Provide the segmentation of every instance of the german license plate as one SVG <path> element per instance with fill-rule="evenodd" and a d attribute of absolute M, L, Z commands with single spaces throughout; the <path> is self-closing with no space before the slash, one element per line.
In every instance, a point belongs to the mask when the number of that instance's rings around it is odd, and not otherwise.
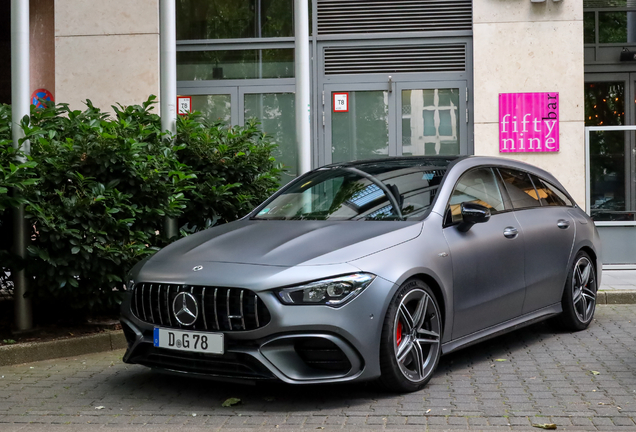
<path fill-rule="evenodd" d="M 184 351 L 217 354 L 224 354 L 224 335 L 221 333 L 215 333 L 187 331 L 159 328 L 154 328 L 154 336 L 153 338 L 155 347 L 165 348 Z"/>

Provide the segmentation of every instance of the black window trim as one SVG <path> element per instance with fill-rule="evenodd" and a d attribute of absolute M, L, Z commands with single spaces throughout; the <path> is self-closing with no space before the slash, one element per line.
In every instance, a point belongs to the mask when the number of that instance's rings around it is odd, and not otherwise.
<path fill-rule="evenodd" d="M 497 166 L 491 165 L 481 165 L 472 167 L 463 172 L 453 186 L 447 200 L 442 221 L 442 229 L 457 225 L 461 222 L 448 222 L 448 213 L 450 209 L 450 200 L 457 185 L 466 174 L 478 169 L 490 169 L 494 175 L 505 209 L 491 214 L 491 217 L 497 215 L 514 211 L 507 191 L 498 171 Z"/>

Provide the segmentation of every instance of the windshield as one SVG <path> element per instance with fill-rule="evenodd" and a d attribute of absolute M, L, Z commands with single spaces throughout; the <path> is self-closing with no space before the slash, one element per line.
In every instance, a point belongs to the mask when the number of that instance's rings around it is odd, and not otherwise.
<path fill-rule="evenodd" d="M 447 167 L 452 159 L 417 159 L 375 162 L 327 167 L 318 170 L 292 184 L 284 192 L 268 202 L 253 219 L 262 220 L 407 220 L 420 218 L 431 206 Z"/>

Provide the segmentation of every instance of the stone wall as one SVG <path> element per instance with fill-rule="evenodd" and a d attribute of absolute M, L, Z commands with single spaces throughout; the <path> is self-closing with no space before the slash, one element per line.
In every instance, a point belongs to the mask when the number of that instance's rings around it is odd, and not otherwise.
<path fill-rule="evenodd" d="M 159 96 L 159 9 L 158 0 L 119 0 L 97 1 L 73 0 L 55 0 L 55 90 L 56 101 L 69 103 L 72 109 L 83 109 L 85 99 L 90 99 L 95 106 L 105 109 L 116 103 L 126 105 L 142 103 L 151 94 Z"/>
<path fill-rule="evenodd" d="M 511 157 L 537 165 L 551 172 L 564 184 L 580 206 L 585 206 L 584 115 L 583 5 L 581 1 L 565 0 L 558 2 L 547 0 L 542 3 L 533 3 L 529 0 L 474 0 L 474 94 L 475 154 Z M 498 93 L 517 93 L 521 92 L 559 92 L 560 112 L 560 151 L 556 153 L 499 153 L 498 136 Z"/>

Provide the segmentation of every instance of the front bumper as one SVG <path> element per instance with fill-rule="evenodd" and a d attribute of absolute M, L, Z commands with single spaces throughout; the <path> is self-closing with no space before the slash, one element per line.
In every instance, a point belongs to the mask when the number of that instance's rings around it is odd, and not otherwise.
<path fill-rule="evenodd" d="M 122 326 L 129 346 L 122 360 L 127 363 L 135 363 L 162 370 L 216 379 L 253 380 L 277 379 L 289 383 L 319 383 L 374 379 L 380 375 L 379 356 L 380 335 L 387 305 L 395 285 L 377 276 L 374 281 L 356 298 L 341 308 L 336 309 L 326 306 L 297 306 L 283 305 L 270 290 L 257 293 L 268 309 L 271 317 L 269 324 L 255 330 L 223 332 L 225 341 L 225 351 L 223 355 L 187 352 L 154 347 L 153 342 L 154 325 L 140 320 L 132 313 L 130 297 L 122 305 Z"/>

